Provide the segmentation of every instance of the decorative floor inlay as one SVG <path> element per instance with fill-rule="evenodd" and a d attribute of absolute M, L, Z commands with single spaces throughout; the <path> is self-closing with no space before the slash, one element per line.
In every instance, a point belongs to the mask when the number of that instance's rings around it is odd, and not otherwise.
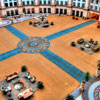
<path fill-rule="evenodd" d="M 48 40 L 42 37 L 30 37 L 22 40 L 18 43 L 18 47 L 22 52 L 29 53 L 40 53 L 38 52 L 43 51 L 46 50 L 49 46 L 50 44 Z"/>
<path fill-rule="evenodd" d="M 96 87 L 94 91 L 94 98 L 95 100 L 99 100 L 100 98 L 99 96 L 100 92 L 100 85 Z"/>

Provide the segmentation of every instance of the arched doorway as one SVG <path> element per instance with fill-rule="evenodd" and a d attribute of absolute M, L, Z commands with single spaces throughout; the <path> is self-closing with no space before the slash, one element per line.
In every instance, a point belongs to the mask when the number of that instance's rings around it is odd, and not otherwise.
<path fill-rule="evenodd" d="M 44 13 L 46 13 L 46 8 L 44 8 Z"/>
<path fill-rule="evenodd" d="M 42 13 L 42 8 L 39 8 L 39 13 Z"/>
<path fill-rule="evenodd" d="M 66 16 L 67 12 L 67 9 L 64 9 L 64 13 Z"/>
<path fill-rule="evenodd" d="M 83 12 L 81 12 L 80 17 L 83 17 Z"/>
<path fill-rule="evenodd" d="M 14 16 L 14 12 L 15 11 L 11 10 L 11 16 Z"/>
<path fill-rule="evenodd" d="M 80 17 L 79 16 L 79 11 L 76 11 L 76 16 Z"/>
<path fill-rule="evenodd" d="M 56 8 L 56 14 L 60 13 L 58 12 L 58 8 Z"/>
<path fill-rule="evenodd" d="M 15 15 L 18 15 L 18 10 L 16 8 L 15 13 Z"/>
<path fill-rule="evenodd" d="M 63 9 L 60 9 L 60 14 L 63 14 Z"/>
<path fill-rule="evenodd" d="M 72 10 L 72 16 L 75 16 L 75 10 Z"/>
<path fill-rule="evenodd" d="M 34 13 L 34 8 L 32 8 L 32 13 Z"/>
<path fill-rule="evenodd" d="M 8 10 L 7 12 L 7 16 L 10 16 L 10 12 Z"/>
<path fill-rule="evenodd" d="M 51 13 L 51 8 L 48 8 L 48 13 Z"/>
<path fill-rule="evenodd" d="M 30 14 L 30 8 L 28 8 L 27 11 L 28 14 Z"/>

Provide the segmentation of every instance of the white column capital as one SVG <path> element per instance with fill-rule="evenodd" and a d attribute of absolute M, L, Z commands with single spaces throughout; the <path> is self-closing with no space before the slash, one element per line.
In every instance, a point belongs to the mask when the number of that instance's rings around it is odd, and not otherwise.
<path fill-rule="evenodd" d="M 68 0 L 68 5 L 66 6 L 72 7 L 73 1 L 74 0 Z"/>
<path fill-rule="evenodd" d="M 51 5 L 56 5 L 56 0 L 51 0 Z"/>
<path fill-rule="evenodd" d="M 34 0 L 34 5 L 39 5 L 39 0 Z"/>
<path fill-rule="evenodd" d="M 90 1 L 91 0 L 86 0 L 84 9 L 88 9 L 87 10 L 89 9 Z"/>
<path fill-rule="evenodd" d="M 22 0 L 18 0 L 17 3 L 18 6 L 22 6 Z"/>
<path fill-rule="evenodd" d="M 1 8 L 5 8 L 5 4 L 4 0 L 1 0 Z"/>

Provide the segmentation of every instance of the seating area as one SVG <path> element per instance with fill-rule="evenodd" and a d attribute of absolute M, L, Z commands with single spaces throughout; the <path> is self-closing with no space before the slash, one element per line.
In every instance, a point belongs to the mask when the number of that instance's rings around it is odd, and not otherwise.
<path fill-rule="evenodd" d="M 33 95 L 33 91 L 32 88 L 29 88 L 25 90 L 18 94 L 18 98 L 21 99 L 26 99 Z"/>
<path fill-rule="evenodd" d="M 39 89 L 43 89 L 44 87 L 43 82 L 41 81 L 36 82 L 36 76 L 31 77 L 33 76 L 29 74 L 31 73 L 29 72 L 27 72 L 27 66 L 23 65 L 25 66 L 21 66 L 21 72 L 17 73 L 18 72 L 14 72 L 6 76 L 6 80 L 1 81 L 0 84 L 0 91 L 2 91 L 2 92 L 7 99 L 8 100 L 24 100 L 28 99 L 27 100 L 31 97 L 33 97 L 33 94 Z"/>
<path fill-rule="evenodd" d="M 79 38 L 75 44 L 75 41 L 73 41 L 71 42 L 71 46 L 76 47 L 83 51 L 84 51 L 89 54 L 90 54 L 90 55 L 100 51 L 100 44 L 98 44 L 98 41 L 94 41 L 93 39 L 87 40 L 83 39 L 85 38 L 80 38 L 80 40 Z"/>
<path fill-rule="evenodd" d="M 31 22 L 30 20 L 29 25 L 31 25 L 38 28 L 46 28 L 50 26 L 53 26 L 55 24 L 52 22 L 48 22 L 48 20 L 43 21 L 45 20 L 41 21 L 43 20 L 39 21 L 41 20 L 37 20 L 33 22 Z"/>

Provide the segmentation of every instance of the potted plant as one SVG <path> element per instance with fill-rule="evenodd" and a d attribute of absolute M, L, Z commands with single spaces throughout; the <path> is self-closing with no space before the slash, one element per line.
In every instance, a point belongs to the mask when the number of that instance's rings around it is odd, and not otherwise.
<path fill-rule="evenodd" d="M 76 45 L 74 41 L 72 41 L 71 44 L 71 46 L 75 47 Z"/>
<path fill-rule="evenodd" d="M 44 87 L 43 83 L 44 82 L 40 81 L 37 83 L 37 87 L 40 89 L 43 89 Z"/>
<path fill-rule="evenodd" d="M 27 66 L 23 65 L 21 68 L 22 73 L 23 72 L 27 71 Z"/>
<path fill-rule="evenodd" d="M 29 25 L 32 25 L 32 21 L 31 22 L 30 20 Z"/>
<path fill-rule="evenodd" d="M 64 99 L 67 100 L 74 100 L 74 97 L 73 96 L 69 94 L 70 95 L 66 95 L 68 96 Z"/>
<path fill-rule="evenodd" d="M 88 71 L 86 74 L 85 72 L 85 77 L 84 77 L 86 82 L 88 82 L 90 79 L 90 73 Z"/>
<path fill-rule="evenodd" d="M 54 25 L 54 23 L 52 22 L 49 24 Z"/>

